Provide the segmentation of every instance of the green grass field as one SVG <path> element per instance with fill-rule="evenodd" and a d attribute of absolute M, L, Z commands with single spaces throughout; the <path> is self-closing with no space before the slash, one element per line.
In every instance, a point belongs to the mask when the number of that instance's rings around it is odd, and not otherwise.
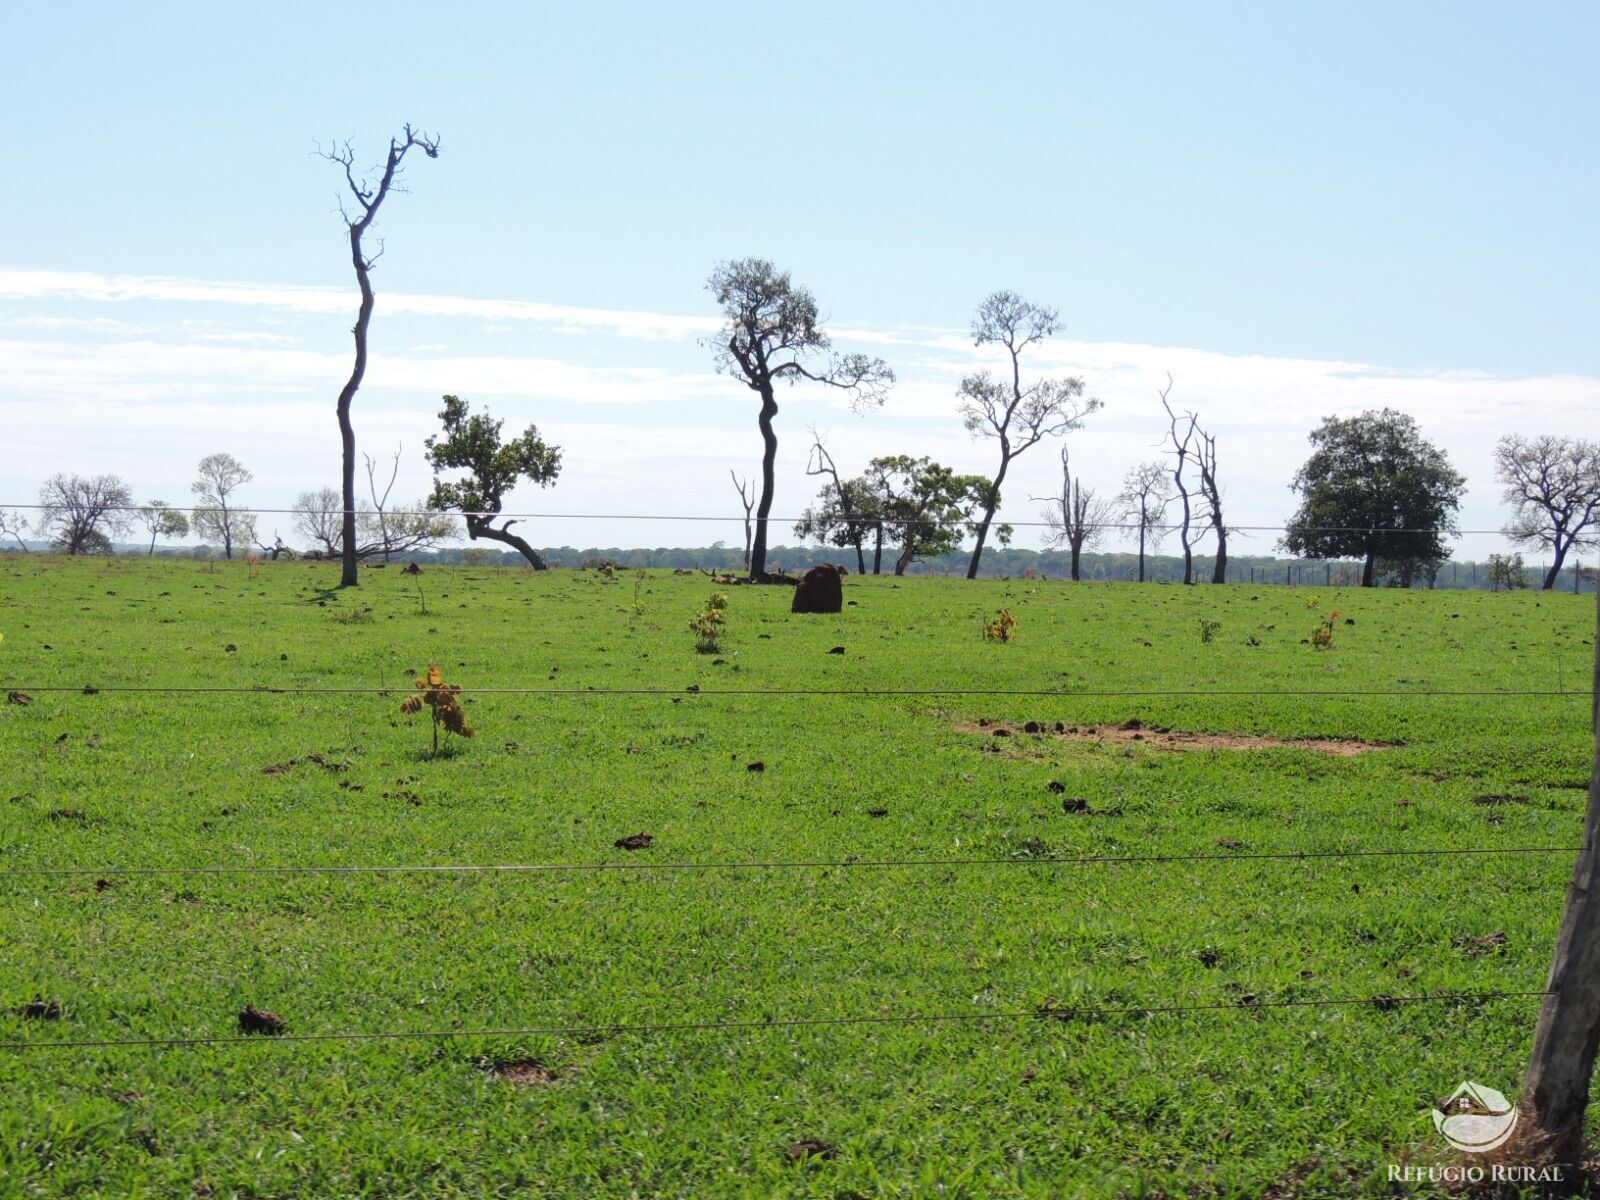
<path fill-rule="evenodd" d="M 1591 749 L 1587 694 L 1488 697 L 1447 692 L 1587 690 L 1594 651 L 1591 596 L 849 579 L 842 616 L 791 617 L 784 588 L 729 588 L 729 635 L 718 655 L 697 654 L 686 624 L 713 588 L 703 576 L 369 570 L 359 591 L 333 592 L 330 566 L 0 558 L 0 686 L 33 699 L 0 706 L 0 1039 L 0 1135 L 0 1196 L 1100 1197 L 1392 1194 L 1387 1165 L 1442 1158 L 1428 1108 L 1466 1077 L 1515 1094 L 1531 1039 L 1537 998 L 1273 1008 L 1288 1001 L 1542 989 L 1571 853 L 1263 860 L 1267 852 L 1570 847 L 1579 841 Z M 1385 747 L 1350 757 L 1303 747 L 1172 751 L 1158 739 L 1078 741 L 1048 730 L 1133 721 L 1190 732 L 1365 739 Z M 465 688 L 547 688 L 550 694 L 467 694 L 476 737 L 431 757 L 426 716 L 402 716 L 399 693 L 430 660 Z M 189 868 L 430 864 L 754 864 L 835 865 L 474 874 L 200 874 Z M 239 1034 L 245 1003 L 280 1013 L 293 1036 L 451 1030 L 453 1038 L 301 1041 Z M 980 626 L 1004 604 L 1021 620 L 1014 643 L 985 643 Z M 201 1045 L 65 1047 L 59 1041 L 221 1039 Z M 1322 611 L 1341 609 L 1330 651 L 1305 644 Z M 272 693 L 119 692 L 169 686 L 271 687 Z M 615 1031 L 612 1026 L 769 1022 L 770 1026 Z M 36 998 L 61 1001 L 58 1021 L 9 1011 Z M 784 1022 L 905 1016 L 957 1020 L 793 1025 Z M 1196 861 L 1091 863 L 1084 856 L 1184 856 Z M 1038 1008 L 1134 1009 L 1050 1020 Z M 832 1155 L 790 1156 L 804 1138 L 830 1143 Z M 654 844 L 629 853 L 613 841 L 642 831 Z M 923 860 L 1001 860 L 963 865 L 864 865 Z M 494 1067 L 536 1061 L 517 1083 Z"/>

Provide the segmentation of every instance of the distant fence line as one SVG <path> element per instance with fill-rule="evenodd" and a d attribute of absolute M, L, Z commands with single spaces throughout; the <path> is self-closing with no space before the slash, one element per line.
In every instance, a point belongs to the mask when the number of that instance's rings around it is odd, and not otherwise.
<path fill-rule="evenodd" d="M 415 509 L 384 509 L 384 516 L 427 516 L 503 518 L 522 520 L 591 520 L 724 523 L 739 524 L 756 519 L 739 514 L 582 513 Z M 1431 527 L 1296 526 L 1305 532 L 1328 533 L 1436 534 L 1444 537 L 1505 536 L 1505 529 L 1454 529 Z M 332 508 L 260 508 L 242 505 L 228 512 L 238 514 L 344 516 L 354 512 L 356 516 L 375 515 L 375 510 Z M 1284 532 L 1291 527 L 1272 524 L 1226 525 L 1227 533 Z M 1095 522 L 1094 529 L 1137 532 L 1142 526 L 1137 522 Z M 996 523 L 1018 528 L 1054 528 L 1054 522 L 1038 520 L 1008 520 Z M 945 526 L 951 521 L 931 519 L 884 522 L 899 528 L 910 526 Z M 133 504 L 97 506 L 97 512 L 142 512 L 151 506 Z M 1182 530 L 1182 523 L 1144 524 L 1146 532 L 1164 535 Z M 34 511 L 61 507 L 36 503 L 0 503 L 0 509 Z M 767 517 L 768 524 L 800 524 L 805 517 Z M 841 519 L 837 524 L 873 527 L 878 522 L 868 517 L 857 520 Z M 191 507 L 172 506 L 179 510 L 222 514 L 222 509 L 199 505 Z M 1191 522 L 1190 529 L 1202 534 L 1210 534 L 1212 525 Z"/>

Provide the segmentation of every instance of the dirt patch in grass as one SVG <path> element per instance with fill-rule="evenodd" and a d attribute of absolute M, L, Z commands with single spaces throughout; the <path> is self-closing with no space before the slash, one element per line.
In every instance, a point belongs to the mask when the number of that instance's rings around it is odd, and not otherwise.
<path fill-rule="evenodd" d="M 521 1060 L 497 1062 L 491 1065 L 490 1070 L 501 1079 L 515 1087 L 547 1086 L 556 1080 L 554 1072 L 544 1065 L 534 1060 L 525 1059 Z"/>
<path fill-rule="evenodd" d="M 1142 743 L 1162 750 L 1179 751 L 1212 750 L 1257 750 L 1279 748 L 1304 749 L 1337 756 L 1353 756 L 1389 748 L 1399 743 L 1380 743 L 1348 738 L 1282 738 L 1266 735 L 1220 733 L 1208 734 L 1184 732 L 1131 720 L 1115 725 L 1069 725 L 1059 722 L 1049 724 L 1033 721 L 1018 723 L 996 723 L 981 719 L 976 722 L 957 723 L 954 728 L 957 732 L 1003 739 L 1025 733 L 1048 737 L 1063 741 L 1120 744 Z"/>

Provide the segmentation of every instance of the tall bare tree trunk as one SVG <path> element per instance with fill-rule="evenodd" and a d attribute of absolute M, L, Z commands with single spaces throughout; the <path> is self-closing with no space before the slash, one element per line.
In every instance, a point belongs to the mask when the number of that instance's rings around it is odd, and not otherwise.
<path fill-rule="evenodd" d="M 778 444 L 772 421 L 779 411 L 771 383 L 767 383 L 760 388 L 762 403 L 758 416 L 758 424 L 763 440 L 762 471 L 762 490 L 756 513 L 756 529 L 750 555 L 748 578 L 759 583 L 765 578 L 768 543 L 768 521 L 773 504 L 775 488 L 775 460 Z"/>
<path fill-rule="evenodd" d="M 351 416 L 352 403 L 364 377 L 368 355 L 368 330 L 375 300 L 369 277 L 369 266 L 362 249 L 361 240 L 366 224 L 353 222 L 348 228 L 351 251 L 361 293 L 361 301 L 354 327 L 355 357 L 351 374 L 340 393 L 336 409 L 342 445 L 341 478 L 343 511 L 341 523 L 342 535 L 342 566 L 340 587 L 349 587 L 358 585 L 355 480 L 356 441 Z"/>
<path fill-rule="evenodd" d="M 1576 1161 L 1581 1154 L 1586 1110 L 1600 1044 L 1600 594 L 1597 590 L 1597 637 L 1591 713 L 1594 747 L 1583 841 L 1568 889 L 1547 987 L 1539 1017 L 1521 1103 L 1536 1130 L 1529 1146 L 1564 1161 Z"/>

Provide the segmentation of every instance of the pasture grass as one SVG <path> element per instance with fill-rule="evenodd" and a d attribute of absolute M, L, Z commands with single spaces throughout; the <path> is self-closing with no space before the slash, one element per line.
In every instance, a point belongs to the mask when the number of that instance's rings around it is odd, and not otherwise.
<path fill-rule="evenodd" d="M 1542 988 L 1571 853 L 1280 860 L 1243 857 L 1268 852 L 1573 847 L 1580 838 L 1590 757 L 1587 695 L 1461 696 L 1449 692 L 1586 690 L 1593 658 L 1593 599 L 1569 595 L 849 578 L 843 615 L 791 617 L 786 589 L 732 587 L 720 652 L 698 654 L 688 624 L 715 586 L 706 577 L 430 568 L 415 582 L 391 567 L 340 593 L 329 565 L 0 558 L 0 689 L 29 692 L 32 703 L 0 703 L 0 1010 L 0 1081 L 0 1196 L 1101 1197 L 1392 1194 L 1387 1165 L 1443 1158 L 1428 1108 L 1468 1077 L 1515 1095 L 1531 1039 L 1537 998 L 1258 1009 L 1249 1003 Z M 1187 731 L 1366 740 L 1385 747 L 1349 758 L 1301 748 L 1176 752 L 1137 742 L 1059 740 L 1052 728 L 1132 722 Z M 197 874 L 199 866 L 765 863 L 826 866 L 425 875 Z M 462 687 L 477 736 L 433 757 L 426 717 L 400 713 L 401 692 L 430 661 Z M 450 1039 L 287 1041 L 238 1033 L 244 1004 L 279 1013 L 293 1035 L 453 1030 Z M 223 1038 L 201 1046 L 51 1047 L 66 1040 Z M 1217 1008 L 1050 1019 L 1044 1008 Z M 961 1020 L 794 1026 L 785 1021 L 921 1015 Z M 770 1022 L 771 1026 L 612 1032 L 598 1026 Z M 981 636 L 1003 606 L 1020 622 L 1007 644 Z M 10 1013 L 35 997 L 61 1000 L 59 1021 Z M 1184 856 L 1196 862 L 1082 864 L 1082 856 Z M 1327 651 L 1305 641 L 1330 609 L 1342 611 Z M 262 687 L 271 692 L 118 692 L 126 687 Z M 866 866 L 850 862 L 975 859 L 994 865 Z M 828 1143 L 831 1154 L 790 1155 L 805 1138 Z M 613 841 L 643 831 L 652 846 L 625 852 Z M 589 1028 L 503 1037 L 473 1030 Z M 37 868 L 88 868 L 79 875 L 5 874 Z M 562 694 L 474 694 L 519 686 Z"/>

